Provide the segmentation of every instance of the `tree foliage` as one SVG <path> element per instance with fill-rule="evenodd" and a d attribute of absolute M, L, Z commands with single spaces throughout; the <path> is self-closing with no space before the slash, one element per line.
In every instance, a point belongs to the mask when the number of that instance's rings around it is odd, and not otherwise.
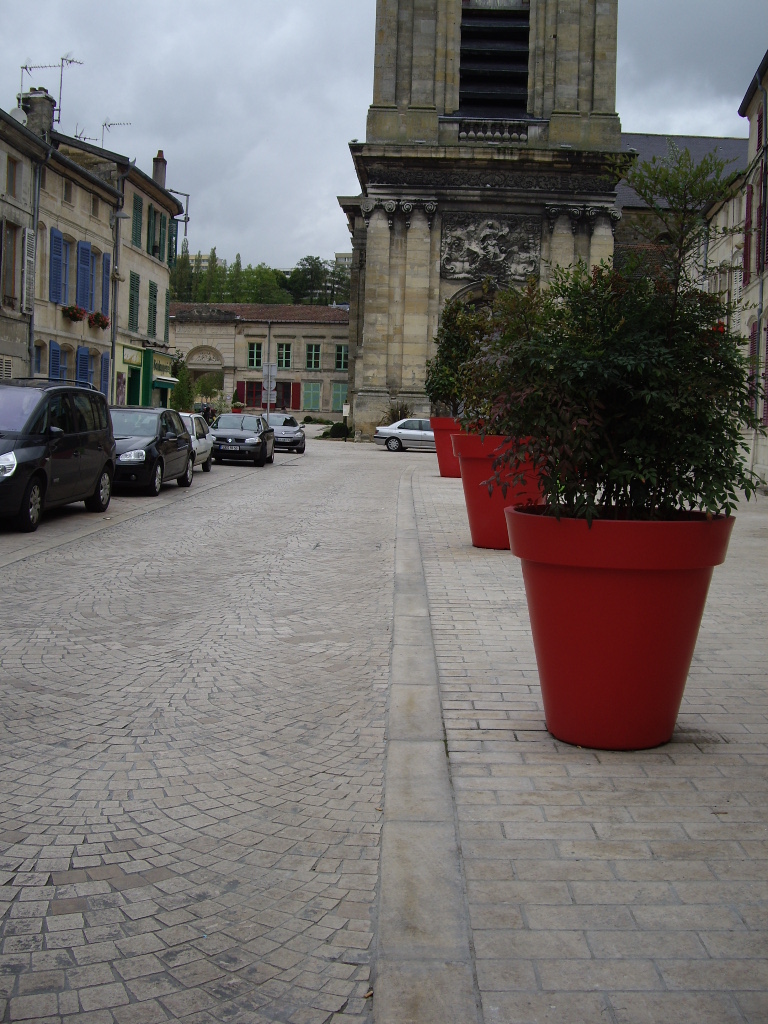
<path fill-rule="evenodd" d="M 190 371 L 186 363 L 183 361 L 174 363 L 175 371 L 175 375 L 178 379 L 178 384 L 173 388 L 170 398 L 170 406 L 176 410 L 189 411 L 193 410 L 194 396 L 194 389 Z"/>
<path fill-rule="evenodd" d="M 288 275 L 261 263 L 256 266 L 243 266 L 240 254 L 227 266 L 218 260 L 215 246 L 210 252 L 205 270 L 201 253 L 190 256 L 188 242 L 184 238 L 180 253 L 170 274 L 171 298 L 176 301 L 200 303 L 249 303 L 281 304 L 308 303 L 325 305 L 349 301 L 349 272 L 332 261 L 325 261 L 313 256 L 304 257 Z"/>
<path fill-rule="evenodd" d="M 487 336 L 491 321 L 491 308 L 487 305 L 466 305 L 460 300 L 450 300 L 444 308 L 436 338 L 436 353 L 433 359 L 427 360 L 425 390 L 433 405 L 443 405 L 449 408 L 451 416 L 457 416 L 462 403 L 464 383 L 462 379 L 463 367 L 476 351 L 479 342 Z"/>

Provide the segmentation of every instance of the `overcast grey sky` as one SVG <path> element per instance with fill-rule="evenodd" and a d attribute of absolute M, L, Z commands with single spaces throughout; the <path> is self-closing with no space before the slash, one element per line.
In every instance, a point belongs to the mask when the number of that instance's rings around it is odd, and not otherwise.
<path fill-rule="evenodd" d="M 132 123 L 105 133 L 104 146 L 137 159 L 140 168 L 151 173 L 153 155 L 162 148 L 168 161 L 168 187 L 191 193 L 189 240 L 191 252 L 217 247 L 218 256 L 288 268 L 307 253 L 327 257 L 350 248 L 348 232 L 335 196 L 359 191 L 346 144 L 353 138 L 364 139 L 366 114 L 372 92 L 375 0 L 136 0 L 123 7 L 97 0 L 37 0 L 33 7 L 0 1 L 0 108 L 14 107 L 22 64 L 50 64 L 66 53 L 85 62 L 64 71 L 61 129 L 71 135 L 78 129 L 101 144 L 103 121 Z M 738 117 L 737 108 L 768 45 L 768 1 L 758 0 L 620 0 L 617 108 L 626 131 L 713 135 L 746 135 L 746 124 Z M 24 86 L 45 86 L 58 97 L 59 71 L 41 70 L 24 76 Z"/>

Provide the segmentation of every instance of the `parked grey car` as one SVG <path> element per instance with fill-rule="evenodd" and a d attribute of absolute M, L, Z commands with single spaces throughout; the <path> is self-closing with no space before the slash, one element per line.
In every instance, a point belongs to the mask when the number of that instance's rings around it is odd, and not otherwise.
<path fill-rule="evenodd" d="M 275 449 L 294 451 L 300 454 L 305 452 L 306 441 L 304 429 L 293 416 L 285 413 L 269 413 L 268 418 L 269 425 L 274 429 L 275 443 Z"/>
<path fill-rule="evenodd" d="M 430 421 L 426 419 L 407 418 L 387 426 L 377 427 L 373 441 L 378 445 L 384 446 L 391 451 L 400 451 L 404 449 L 420 449 L 435 450 L 434 434 L 430 426 Z"/>
<path fill-rule="evenodd" d="M 224 413 L 219 416 L 211 426 L 214 444 L 213 457 L 216 464 L 225 460 L 242 461 L 252 461 L 254 465 L 259 466 L 274 462 L 275 432 L 262 414 Z"/>

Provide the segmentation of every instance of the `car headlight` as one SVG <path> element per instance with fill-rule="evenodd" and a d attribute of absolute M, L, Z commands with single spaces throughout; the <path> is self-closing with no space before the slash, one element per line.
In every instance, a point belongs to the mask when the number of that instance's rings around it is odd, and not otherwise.
<path fill-rule="evenodd" d="M 256 436 L 254 437 L 250 437 L 245 439 L 244 444 L 257 444 L 261 442 L 261 436 Z"/>
<path fill-rule="evenodd" d="M 16 455 L 12 452 L 0 455 L 0 479 L 3 479 L 11 477 L 15 471 L 17 464 Z"/>
<path fill-rule="evenodd" d="M 146 459 L 146 451 L 143 449 L 135 449 L 119 455 L 118 462 L 125 463 L 135 463 L 144 462 Z"/>

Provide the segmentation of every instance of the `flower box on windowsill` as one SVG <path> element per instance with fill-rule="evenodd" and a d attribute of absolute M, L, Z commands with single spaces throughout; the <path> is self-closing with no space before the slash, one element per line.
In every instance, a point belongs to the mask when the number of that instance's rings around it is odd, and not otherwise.
<path fill-rule="evenodd" d="M 80 322 L 84 320 L 88 312 L 84 308 L 74 305 L 69 306 L 63 306 L 61 310 L 63 316 L 72 322 Z"/>
<path fill-rule="evenodd" d="M 90 327 L 105 330 L 109 327 L 110 323 L 109 318 L 100 312 L 96 311 L 88 315 L 88 323 Z"/>

